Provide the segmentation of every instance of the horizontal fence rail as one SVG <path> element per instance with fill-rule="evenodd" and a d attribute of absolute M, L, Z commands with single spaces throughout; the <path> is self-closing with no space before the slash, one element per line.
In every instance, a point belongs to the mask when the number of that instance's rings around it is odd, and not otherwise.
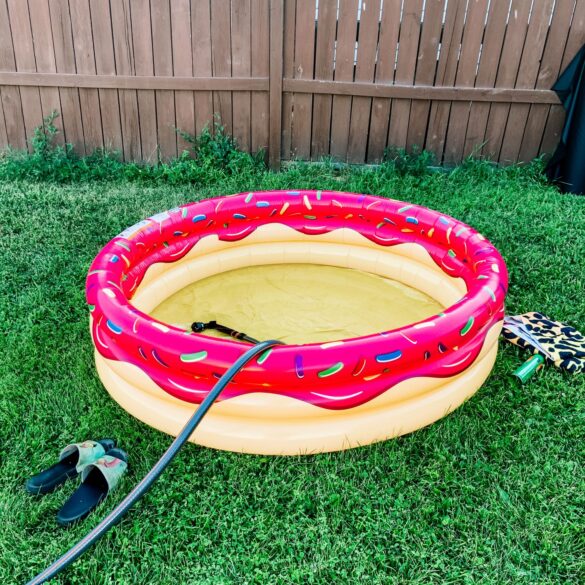
<path fill-rule="evenodd" d="M 528 160 L 555 150 L 565 114 L 551 86 L 585 41 L 585 0 L 325 0 L 38 0 L 0 0 L 0 147 L 28 148 L 35 128 L 53 111 L 60 112 L 58 141 L 71 143 L 79 154 L 87 154 L 98 148 L 118 149 L 126 160 L 158 161 L 175 157 L 190 145 L 177 130 L 194 135 L 218 120 L 246 151 L 265 150 L 272 167 L 287 159 L 317 160 L 324 156 L 353 163 L 378 162 L 389 147 L 432 151 L 438 161 L 451 166 L 471 155 L 506 163 Z"/>

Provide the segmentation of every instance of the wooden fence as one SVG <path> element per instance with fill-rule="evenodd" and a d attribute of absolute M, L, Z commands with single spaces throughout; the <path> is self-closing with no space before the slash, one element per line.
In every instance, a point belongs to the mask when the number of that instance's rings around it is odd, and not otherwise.
<path fill-rule="evenodd" d="M 379 161 L 386 147 L 427 148 L 446 164 L 456 163 L 471 153 L 503 162 L 528 160 L 554 150 L 565 115 L 550 87 L 585 40 L 585 0 L 0 0 L 0 145 L 26 148 L 35 127 L 53 110 L 60 111 L 61 141 L 71 142 L 81 154 L 102 146 L 120 150 L 126 159 L 151 160 L 172 158 L 188 146 L 174 128 L 196 135 L 217 116 L 245 150 L 267 149 L 273 167 L 282 159 L 317 159 L 326 155 L 356 163 Z"/>

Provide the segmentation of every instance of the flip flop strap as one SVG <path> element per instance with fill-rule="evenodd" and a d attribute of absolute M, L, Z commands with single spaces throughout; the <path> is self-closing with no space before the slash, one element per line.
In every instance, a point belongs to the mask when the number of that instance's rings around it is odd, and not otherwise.
<path fill-rule="evenodd" d="M 79 457 L 76 465 L 76 469 L 79 474 L 87 465 L 105 455 L 105 449 L 101 444 L 95 441 L 88 440 L 80 443 L 76 443 L 68 445 L 61 451 L 59 459 L 60 461 L 73 454 L 78 451 Z"/>
<path fill-rule="evenodd" d="M 118 484 L 127 467 L 127 463 L 119 458 L 109 455 L 105 455 L 86 466 L 82 471 L 82 481 L 84 481 L 92 470 L 93 469 L 99 470 L 105 479 L 108 485 L 108 492 L 114 489 Z"/>

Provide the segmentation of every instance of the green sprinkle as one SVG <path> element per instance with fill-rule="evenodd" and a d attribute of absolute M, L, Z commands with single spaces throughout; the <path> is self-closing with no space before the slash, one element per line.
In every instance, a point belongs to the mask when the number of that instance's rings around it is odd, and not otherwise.
<path fill-rule="evenodd" d="M 316 192 L 316 196 L 317 200 L 321 200 L 322 195 L 322 191 L 320 190 Z"/>
<path fill-rule="evenodd" d="M 89 304 L 88 307 L 90 312 L 93 312 L 95 309 L 95 305 Z"/>
<path fill-rule="evenodd" d="M 304 215 L 304 218 L 310 220 L 316 220 L 317 218 L 316 216 L 310 215 Z"/>
<path fill-rule="evenodd" d="M 181 354 L 180 358 L 182 362 L 188 363 L 192 363 L 200 361 L 206 359 L 208 354 L 205 350 L 197 352 L 188 354 Z"/>
<path fill-rule="evenodd" d="M 383 222 L 378 223 L 376 227 L 378 229 L 385 225 L 385 224 L 384 220 Z"/>
<path fill-rule="evenodd" d="M 272 349 L 268 349 L 260 355 L 256 362 L 259 364 L 263 364 L 268 358 L 272 351 Z"/>
<path fill-rule="evenodd" d="M 338 362 L 330 367 L 318 373 L 318 377 L 323 378 L 333 375 L 337 373 L 343 369 L 344 365 L 342 362 Z"/>
<path fill-rule="evenodd" d="M 407 210 L 413 207 L 412 205 L 408 205 L 403 207 L 398 210 L 398 213 L 402 213 Z"/>
<path fill-rule="evenodd" d="M 486 275 L 478 275 L 477 278 L 478 280 L 483 279 L 488 279 L 488 276 Z"/>
<path fill-rule="evenodd" d="M 245 203 L 249 203 L 253 197 L 253 193 L 251 192 L 249 193 L 248 193 L 245 199 Z"/>
<path fill-rule="evenodd" d="M 182 218 L 186 218 L 188 214 L 187 208 L 182 208 L 181 214 Z"/>
<path fill-rule="evenodd" d="M 474 323 L 474 318 L 472 317 L 471 316 L 465 326 L 461 329 L 460 334 L 462 336 L 466 335 L 470 330 L 472 327 Z"/>
<path fill-rule="evenodd" d="M 451 249 L 448 250 L 448 255 L 453 258 L 456 257 L 456 253 Z"/>

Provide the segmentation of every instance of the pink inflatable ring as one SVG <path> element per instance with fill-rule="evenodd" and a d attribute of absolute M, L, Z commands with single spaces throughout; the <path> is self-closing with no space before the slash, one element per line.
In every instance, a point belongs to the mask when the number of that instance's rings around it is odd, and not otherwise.
<path fill-rule="evenodd" d="M 106 245 L 93 262 L 87 278 L 87 296 L 99 375 L 112 396 L 129 412 L 158 429 L 175 435 L 221 374 L 246 350 L 247 344 L 186 331 L 152 319 L 148 313 L 169 296 L 198 279 L 243 266 L 298 262 L 354 268 L 398 280 L 433 297 L 446 309 L 432 318 L 398 329 L 320 344 L 288 345 L 272 348 L 246 367 L 220 398 L 191 439 L 207 446 L 254 453 L 291 454 L 345 449 L 410 432 L 442 417 L 474 393 L 489 374 L 495 359 L 507 288 L 507 273 L 504 261 L 493 245 L 470 227 L 450 217 L 417 205 L 372 196 L 325 191 L 275 191 L 246 193 L 206 200 L 160 213 L 125 230 Z"/>

